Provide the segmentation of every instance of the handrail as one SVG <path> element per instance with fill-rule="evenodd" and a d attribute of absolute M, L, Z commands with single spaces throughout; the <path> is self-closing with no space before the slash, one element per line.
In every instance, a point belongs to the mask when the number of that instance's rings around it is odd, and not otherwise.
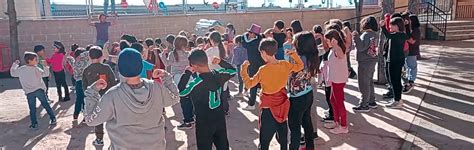
<path fill-rule="evenodd" d="M 433 4 L 429 2 L 424 3 L 428 5 L 427 10 L 427 23 L 431 25 L 433 27 L 437 29 L 442 33 L 443 37 L 442 41 L 446 39 L 447 29 L 447 13 L 440 9 L 436 6 Z"/>

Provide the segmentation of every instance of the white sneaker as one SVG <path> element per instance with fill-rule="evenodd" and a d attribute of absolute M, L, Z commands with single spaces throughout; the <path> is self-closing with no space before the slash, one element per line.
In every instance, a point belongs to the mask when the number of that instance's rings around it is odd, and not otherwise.
<path fill-rule="evenodd" d="M 347 134 L 349 132 L 348 127 L 343 127 L 339 126 L 335 128 L 328 131 L 334 134 Z"/>
<path fill-rule="evenodd" d="M 328 129 L 333 129 L 337 127 L 338 126 L 337 123 L 333 122 L 328 122 L 330 123 L 325 123 L 323 126 Z"/>
<path fill-rule="evenodd" d="M 243 110 L 252 111 L 256 109 L 255 105 L 253 106 L 248 106 L 244 108 L 243 109 Z"/>
<path fill-rule="evenodd" d="M 401 100 L 397 101 L 393 101 L 389 104 L 385 106 L 388 108 L 397 109 L 399 109 L 403 108 L 403 101 Z"/>

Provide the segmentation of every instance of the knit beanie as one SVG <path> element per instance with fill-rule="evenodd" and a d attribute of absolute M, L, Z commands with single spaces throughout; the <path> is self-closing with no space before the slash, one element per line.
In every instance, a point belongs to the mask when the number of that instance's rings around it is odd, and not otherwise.
<path fill-rule="evenodd" d="M 118 63 L 118 68 L 121 75 L 125 77 L 134 77 L 139 76 L 140 72 L 141 73 L 143 66 L 142 61 L 142 56 L 137 50 L 130 48 L 126 48 L 119 54 Z"/>

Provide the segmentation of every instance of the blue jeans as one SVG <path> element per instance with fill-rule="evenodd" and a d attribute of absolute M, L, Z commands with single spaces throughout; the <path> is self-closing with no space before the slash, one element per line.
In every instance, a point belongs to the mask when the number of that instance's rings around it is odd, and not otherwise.
<path fill-rule="evenodd" d="M 240 73 L 241 67 L 241 65 L 237 65 L 238 70 L 237 71 L 237 75 L 239 83 L 239 93 L 242 93 L 243 91 L 244 85 L 242 77 Z"/>
<path fill-rule="evenodd" d="M 82 80 L 78 80 L 77 82 L 76 80 L 76 97 L 74 113 L 73 115 L 74 119 L 78 119 L 77 118 L 82 109 L 84 105 L 84 97 L 85 99 L 83 87 Z"/>
<path fill-rule="evenodd" d="M 56 118 L 54 113 L 46 97 L 45 91 L 43 89 L 39 89 L 35 91 L 27 94 L 26 93 L 29 108 L 30 118 L 32 124 L 39 124 L 37 123 L 36 112 L 36 98 L 38 98 L 42 106 L 47 112 L 47 113 L 52 121 L 53 120 Z"/>
<path fill-rule="evenodd" d="M 109 0 L 104 0 L 104 14 L 107 14 L 108 10 L 109 2 Z M 111 12 L 115 13 L 115 0 L 110 0 L 111 4 Z"/>
<path fill-rule="evenodd" d="M 183 97 L 181 98 L 180 99 L 180 104 L 182 109 L 184 120 L 182 120 L 186 123 L 188 123 L 194 121 L 194 119 L 193 104 L 190 98 L 188 97 Z"/>
<path fill-rule="evenodd" d="M 407 75 L 408 81 L 410 81 L 414 82 L 416 80 L 417 72 L 417 57 L 415 56 L 407 56 L 406 59 L 406 64 L 405 62 L 407 69 Z"/>

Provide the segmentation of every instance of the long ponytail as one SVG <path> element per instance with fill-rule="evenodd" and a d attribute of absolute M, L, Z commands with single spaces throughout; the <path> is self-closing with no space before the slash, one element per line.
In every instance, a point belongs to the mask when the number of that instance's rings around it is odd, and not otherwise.
<path fill-rule="evenodd" d="M 217 44 L 219 51 L 219 57 L 222 59 L 224 59 L 226 56 L 225 48 L 223 42 L 222 43 L 222 38 L 219 32 L 215 31 L 213 32 L 209 35 L 209 39 L 213 41 L 215 45 L 216 44 Z"/>

